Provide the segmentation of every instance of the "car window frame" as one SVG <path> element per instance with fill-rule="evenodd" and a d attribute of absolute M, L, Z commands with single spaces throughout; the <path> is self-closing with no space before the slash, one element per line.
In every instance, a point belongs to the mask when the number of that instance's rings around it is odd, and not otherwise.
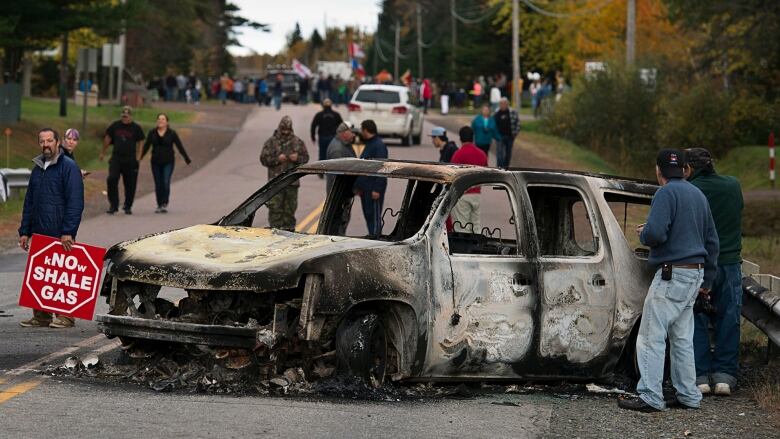
<path fill-rule="evenodd" d="M 605 234 L 599 224 L 598 217 L 592 207 L 592 204 L 586 193 L 579 186 L 567 184 L 529 182 L 525 184 L 527 192 L 529 188 L 538 187 L 557 188 L 573 190 L 579 194 L 589 216 L 589 222 L 591 226 L 591 232 L 597 245 L 597 251 L 592 255 L 573 256 L 565 255 L 543 255 L 540 241 L 536 243 L 537 247 L 538 258 L 542 261 L 547 262 L 564 261 L 571 262 L 572 260 L 579 261 L 597 261 L 603 259 L 605 252 L 604 238 Z M 529 203 L 532 210 L 531 218 L 533 222 L 535 240 L 540 239 L 536 222 L 535 212 L 533 212 L 533 202 L 529 191 Z"/>

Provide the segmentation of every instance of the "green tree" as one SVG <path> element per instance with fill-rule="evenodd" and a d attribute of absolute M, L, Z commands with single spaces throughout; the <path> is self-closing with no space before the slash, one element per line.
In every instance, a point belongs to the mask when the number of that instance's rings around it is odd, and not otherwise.
<path fill-rule="evenodd" d="M 3 0 L 0 5 L 0 46 L 3 52 L 4 71 L 8 71 L 9 81 L 16 81 L 18 76 L 24 52 L 28 50 L 39 50 L 52 47 L 65 33 L 79 29 L 88 28 L 100 35 L 112 35 L 121 30 L 126 19 L 132 17 L 137 8 L 133 2 L 123 3 L 110 0 L 37 0 L 33 1 L 17 0 Z"/>

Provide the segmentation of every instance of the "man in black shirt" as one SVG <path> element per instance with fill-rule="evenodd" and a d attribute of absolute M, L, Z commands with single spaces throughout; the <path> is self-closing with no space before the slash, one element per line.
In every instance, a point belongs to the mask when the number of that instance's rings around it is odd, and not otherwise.
<path fill-rule="evenodd" d="M 123 209 L 126 214 L 130 215 L 135 193 L 139 164 L 138 160 L 141 143 L 145 138 L 142 128 L 132 120 L 132 109 L 128 106 L 124 106 L 122 111 L 120 120 L 111 124 L 106 131 L 99 160 L 103 161 L 109 145 L 113 145 L 112 155 L 109 161 L 109 174 L 107 178 L 107 193 L 110 206 L 106 213 L 113 214 L 118 211 L 119 202 L 118 187 L 119 179 L 121 174 L 125 190 Z"/>
<path fill-rule="evenodd" d="M 319 152 L 318 159 L 321 161 L 327 159 L 327 150 L 329 145 L 335 136 L 337 129 L 342 122 L 342 118 L 339 113 L 332 109 L 332 102 L 329 98 L 322 101 L 323 110 L 317 113 L 312 121 L 310 131 L 312 143 L 316 141 L 315 132 L 319 138 Z"/>
<path fill-rule="evenodd" d="M 447 138 L 447 134 L 445 129 L 441 127 L 434 127 L 431 132 L 432 142 L 434 146 L 439 150 L 440 154 L 439 162 L 444 163 L 450 163 L 453 155 L 458 149 L 457 145 L 452 141 Z"/>
<path fill-rule="evenodd" d="M 502 139 L 497 146 L 497 167 L 502 168 L 508 168 L 511 162 L 511 159 L 514 141 L 520 130 L 520 122 L 518 114 L 515 110 L 509 107 L 509 103 L 507 98 L 501 98 L 499 104 L 499 108 L 493 116 L 495 120 L 497 128 Z"/>

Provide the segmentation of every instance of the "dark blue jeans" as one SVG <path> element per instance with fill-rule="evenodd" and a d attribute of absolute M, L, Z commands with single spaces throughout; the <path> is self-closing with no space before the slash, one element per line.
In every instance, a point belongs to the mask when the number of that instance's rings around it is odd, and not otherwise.
<path fill-rule="evenodd" d="M 510 136 L 501 136 L 501 141 L 497 145 L 497 167 L 502 168 L 508 168 L 511 162 L 512 151 L 513 147 L 514 137 Z"/>
<path fill-rule="evenodd" d="M 371 191 L 364 191 L 361 196 L 361 203 L 363 212 L 366 222 L 369 236 L 373 238 L 380 236 L 382 227 L 382 214 L 384 198 L 384 192 L 378 200 L 373 200 L 371 196 Z"/>
<path fill-rule="evenodd" d="M 717 308 L 717 314 L 711 317 L 703 313 L 695 314 L 694 346 L 697 380 L 697 384 L 708 383 L 710 376 L 714 384 L 725 383 L 735 387 L 739 366 L 740 323 L 742 299 L 741 270 L 741 263 L 719 265 L 711 293 L 711 301 Z M 710 348 L 709 324 L 713 325 L 713 332 L 714 350 Z"/>
<path fill-rule="evenodd" d="M 318 156 L 320 161 L 327 159 L 327 150 L 329 145 L 333 139 L 333 136 L 320 136 L 318 140 L 319 152 L 318 150 L 319 155 Z"/>
<path fill-rule="evenodd" d="M 158 207 L 167 206 L 169 201 L 171 177 L 174 169 L 174 163 L 173 162 L 166 164 L 158 164 L 152 163 L 151 168 L 154 180 L 156 198 Z"/>

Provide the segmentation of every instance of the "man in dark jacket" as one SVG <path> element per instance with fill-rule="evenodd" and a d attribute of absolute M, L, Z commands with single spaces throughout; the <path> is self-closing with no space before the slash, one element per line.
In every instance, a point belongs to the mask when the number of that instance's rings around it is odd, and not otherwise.
<path fill-rule="evenodd" d="M 113 123 L 106 130 L 102 149 L 99 157 L 102 162 L 109 145 L 113 145 L 112 155 L 109 161 L 109 174 L 107 178 L 107 194 L 110 206 L 106 213 L 113 215 L 118 211 L 119 201 L 118 187 L 120 175 L 124 183 L 125 195 L 123 207 L 124 213 L 130 216 L 135 194 L 138 173 L 141 142 L 145 137 L 142 128 L 132 120 L 132 108 L 126 105 L 122 110 L 120 120 Z"/>
<path fill-rule="evenodd" d="M 369 235 L 372 239 L 381 236 L 381 226 L 383 205 L 387 184 L 387 179 L 383 177 L 377 177 L 361 176 L 356 179 L 355 184 L 355 193 L 360 197 L 364 216 L 366 220 Z M 388 159 L 388 151 L 386 146 L 377 134 L 377 127 L 374 121 L 369 119 L 361 122 L 361 135 L 365 142 L 365 147 L 360 157 L 362 159 Z"/>
<path fill-rule="evenodd" d="M 497 167 L 502 168 L 507 168 L 510 166 L 514 141 L 520 130 L 520 120 L 517 112 L 509 106 L 508 98 L 500 98 L 499 105 L 499 109 L 493 116 L 496 122 L 496 126 L 501 137 L 497 145 Z"/>
<path fill-rule="evenodd" d="M 442 127 L 434 127 L 431 132 L 433 146 L 438 149 L 440 153 L 439 162 L 442 163 L 450 163 L 453 156 L 458 149 L 456 143 L 448 139 L 446 130 Z"/>
<path fill-rule="evenodd" d="M 319 138 L 318 147 L 319 145 L 319 152 L 318 159 L 321 161 L 327 159 L 327 154 L 328 146 L 335 136 L 337 128 L 342 122 L 342 118 L 339 113 L 332 109 L 332 101 L 326 98 L 322 103 L 323 109 L 317 113 L 312 121 L 310 129 L 312 143 L 316 141 L 315 132 Z"/>
<path fill-rule="evenodd" d="M 79 227 L 84 207 L 84 190 L 81 172 L 75 162 L 61 153 L 59 146 L 59 136 L 53 129 L 45 128 L 38 132 L 38 140 L 42 154 L 32 159 L 35 164 L 29 181 L 24 203 L 22 220 L 19 230 L 19 246 L 26 251 L 29 247 L 29 239 L 35 233 L 61 239 L 64 250 L 71 251 Z M 48 326 L 54 328 L 72 327 L 74 323 L 72 318 L 58 315 L 53 322 L 51 314 L 35 310 L 31 319 L 20 322 L 22 327 L 33 327 Z"/>
<path fill-rule="evenodd" d="M 714 393 L 720 396 L 728 396 L 735 386 L 739 368 L 740 326 L 742 294 L 741 251 L 741 219 L 744 205 L 740 183 L 735 177 L 716 174 L 710 152 L 702 148 L 687 149 L 688 166 L 686 172 L 687 179 L 704 194 L 708 201 L 720 242 L 717 273 L 709 296 L 717 311 L 713 316 L 702 312 L 695 315 L 694 346 L 697 377 L 697 384 L 702 394 Z M 714 330 L 714 350 L 711 351 L 709 329 L 710 323 Z M 714 389 L 709 386 L 714 383 Z"/>

